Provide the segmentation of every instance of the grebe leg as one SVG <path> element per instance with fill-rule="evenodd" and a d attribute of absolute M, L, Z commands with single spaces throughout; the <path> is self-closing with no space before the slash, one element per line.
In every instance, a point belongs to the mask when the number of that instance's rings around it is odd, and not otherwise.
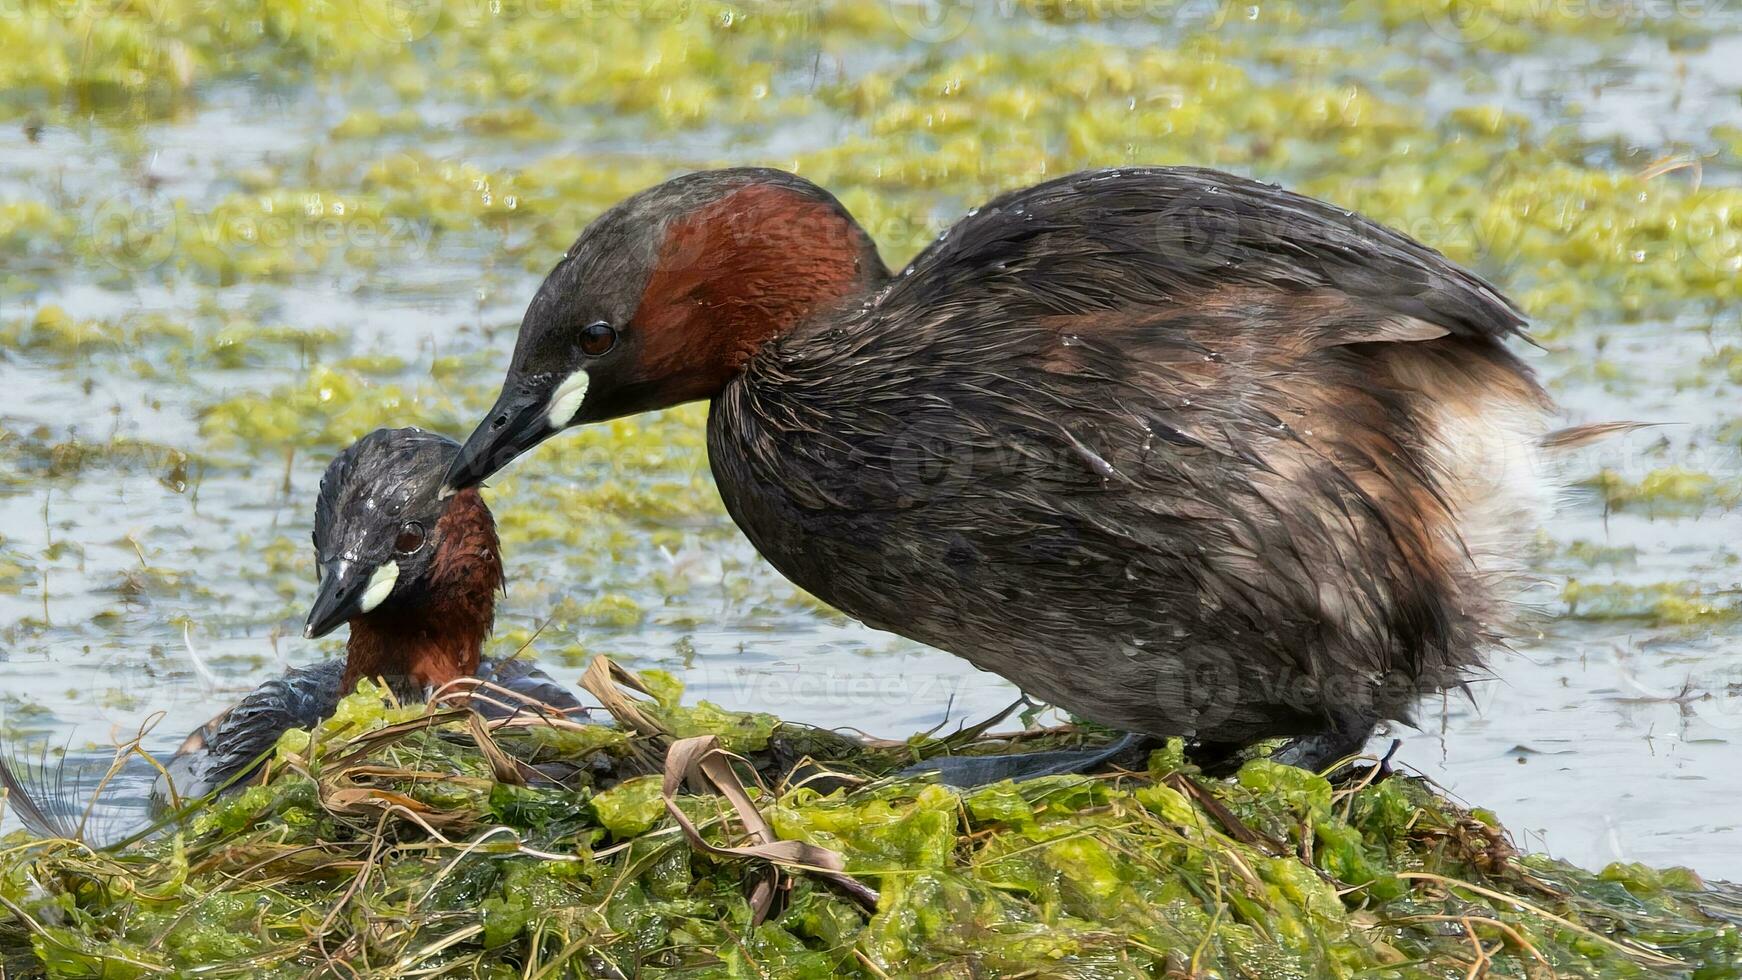
<path fill-rule="evenodd" d="M 1271 755 L 1273 761 L 1315 772 L 1322 772 L 1338 760 L 1360 753 L 1377 728 L 1377 718 L 1368 715 L 1346 714 L 1339 713 L 1333 717 L 1329 726 L 1324 731 L 1296 737 Z"/>
<path fill-rule="evenodd" d="M 1079 750 L 1058 750 L 1006 755 L 970 756 L 950 756 L 931 759 L 899 771 L 902 776 L 937 775 L 942 783 L 960 788 L 970 788 L 1010 780 L 1023 780 L 1049 776 L 1087 773 L 1114 764 L 1141 769 L 1147 760 L 1148 752 L 1162 744 L 1162 739 L 1145 734 L 1127 733 L 1104 748 Z"/>

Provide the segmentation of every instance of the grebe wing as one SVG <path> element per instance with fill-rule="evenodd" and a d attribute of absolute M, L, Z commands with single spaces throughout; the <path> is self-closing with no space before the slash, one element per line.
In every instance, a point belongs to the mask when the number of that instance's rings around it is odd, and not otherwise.
<path fill-rule="evenodd" d="M 165 767 L 168 783 L 161 775 L 153 789 L 153 800 L 163 805 L 204 796 L 243 773 L 252 771 L 284 732 L 292 728 L 309 728 L 328 718 L 336 708 L 345 662 L 337 659 L 293 669 L 260 685 L 257 689 L 191 733 Z"/>
<path fill-rule="evenodd" d="M 498 685 L 525 697 L 560 711 L 578 713 L 584 717 L 584 708 L 571 689 L 551 677 L 531 661 L 515 657 L 504 659 L 482 658 L 477 673 L 480 679 Z M 501 708 L 486 701 L 477 701 L 474 706 L 487 717 L 501 717 L 504 713 Z M 498 694 L 493 699 L 507 701 Z"/>
<path fill-rule="evenodd" d="M 1346 337 L 1324 337 L 1328 344 L 1431 339 L 1435 332 L 1403 321 L 1423 321 L 1453 335 L 1497 342 L 1519 333 L 1526 320 L 1516 306 L 1492 285 L 1422 243 L 1346 209 L 1255 180 L 1203 168 L 1137 167 L 1084 171 L 1002 195 L 976 210 L 918 256 L 879 302 L 884 306 L 917 303 L 928 309 L 968 303 L 990 291 L 1006 303 L 1004 323 L 1035 316 L 1085 314 L 1211 301 L 1219 289 L 1254 286 L 1284 295 L 1338 295 L 1371 311 L 1369 317 L 1349 319 Z"/>

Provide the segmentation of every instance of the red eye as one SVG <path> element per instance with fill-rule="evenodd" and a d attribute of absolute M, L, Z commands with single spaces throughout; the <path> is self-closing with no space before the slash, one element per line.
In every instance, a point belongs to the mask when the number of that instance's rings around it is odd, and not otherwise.
<path fill-rule="evenodd" d="M 421 524 L 414 522 L 409 522 L 402 526 L 395 542 L 395 551 L 406 556 L 420 550 L 425 541 L 425 531 Z"/>
<path fill-rule="evenodd" d="M 589 356 L 600 356 L 612 349 L 617 339 L 617 331 L 607 323 L 600 321 L 588 325 L 581 331 L 580 344 L 582 352 Z"/>

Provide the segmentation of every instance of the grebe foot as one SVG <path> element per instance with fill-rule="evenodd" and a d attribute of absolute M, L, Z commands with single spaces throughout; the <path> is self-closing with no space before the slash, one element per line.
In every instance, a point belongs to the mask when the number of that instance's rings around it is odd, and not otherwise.
<path fill-rule="evenodd" d="M 1236 773 L 1245 760 L 1248 745 L 1240 742 L 1203 741 L 1195 743 L 1188 743 L 1186 750 L 1186 759 L 1207 776 L 1217 777 L 1230 776 Z"/>
<path fill-rule="evenodd" d="M 1112 764 L 1142 767 L 1149 751 L 1160 744 L 1160 740 L 1147 734 L 1127 733 L 1104 748 L 1081 750 L 1057 750 L 1005 755 L 975 756 L 950 756 L 931 759 L 899 771 L 902 776 L 936 775 L 943 784 L 961 788 L 972 788 L 1009 780 L 1027 780 L 1046 776 L 1088 773 Z"/>
<path fill-rule="evenodd" d="M 1323 772 L 1335 763 L 1362 751 L 1377 727 L 1377 719 L 1367 716 L 1338 715 L 1327 730 L 1294 738 L 1271 755 L 1271 760 L 1314 772 Z"/>
<path fill-rule="evenodd" d="M 1382 781 L 1393 775 L 1395 771 L 1391 762 L 1403 744 L 1403 740 L 1394 737 L 1383 756 L 1381 756 L 1376 766 L 1375 782 Z"/>

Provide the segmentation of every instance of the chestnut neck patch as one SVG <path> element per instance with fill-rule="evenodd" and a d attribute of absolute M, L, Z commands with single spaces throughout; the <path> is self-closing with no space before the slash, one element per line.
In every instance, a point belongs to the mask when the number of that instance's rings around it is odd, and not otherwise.
<path fill-rule="evenodd" d="M 888 275 L 868 235 L 837 206 L 788 187 L 752 183 L 678 218 L 668 230 L 634 318 L 634 328 L 643 335 L 638 374 L 656 391 L 657 407 L 714 396 L 768 340 L 787 331 L 818 310 L 834 304 Z"/>

